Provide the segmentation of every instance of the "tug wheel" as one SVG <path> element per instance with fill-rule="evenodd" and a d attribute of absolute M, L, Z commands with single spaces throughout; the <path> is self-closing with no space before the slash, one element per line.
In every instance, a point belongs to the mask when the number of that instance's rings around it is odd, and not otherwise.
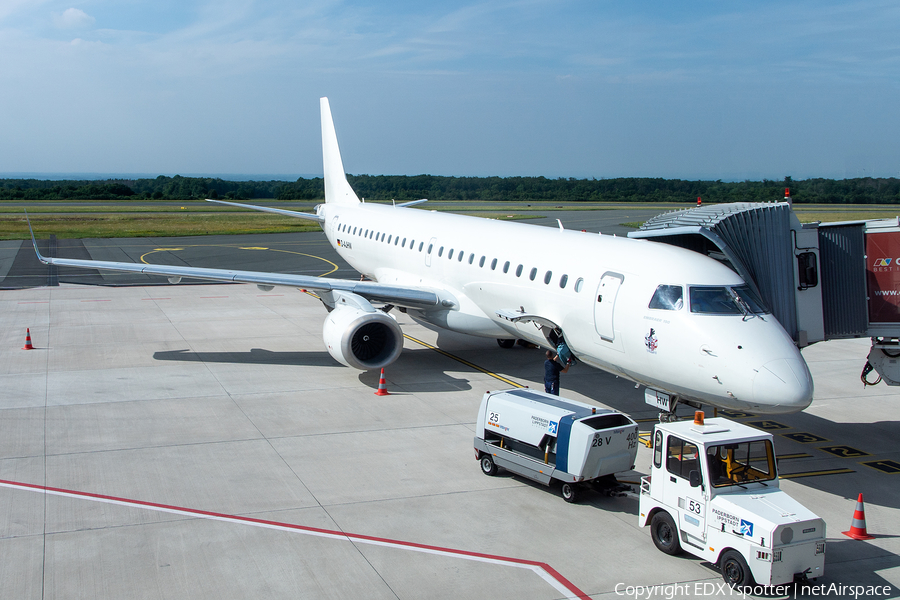
<path fill-rule="evenodd" d="M 745 587 L 754 585 L 753 576 L 746 562 L 741 554 L 734 550 L 727 550 L 722 556 L 719 563 L 722 576 L 724 581 L 731 587 L 739 590 Z"/>
<path fill-rule="evenodd" d="M 678 536 L 678 530 L 671 516 L 666 511 L 661 511 L 654 514 L 650 524 L 651 530 L 651 536 L 654 544 L 660 551 L 669 555 L 675 555 L 680 554 L 682 550 Z"/>

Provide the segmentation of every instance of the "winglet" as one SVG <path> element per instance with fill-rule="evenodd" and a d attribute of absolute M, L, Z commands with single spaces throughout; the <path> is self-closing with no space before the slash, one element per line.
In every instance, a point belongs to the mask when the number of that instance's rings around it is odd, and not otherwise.
<path fill-rule="evenodd" d="M 346 173 L 343 166 L 335 131 L 328 98 L 324 97 L 320 99 L 322 139 L 324 171 L 325 193 L 326 203 L 352 205 L 360 202 L 358 198 L 346 179 Z"/>
<path fill-rule="evenodd" d="M 51 261 L 41 255 L 38 248 L 31 224 L 30 225 L 30 220 L 27 214 L 27 210 L 25 210 L 25 215 L 34 249 L 36 253 L 38 260 L 44 264 L 51 265 Z"/>

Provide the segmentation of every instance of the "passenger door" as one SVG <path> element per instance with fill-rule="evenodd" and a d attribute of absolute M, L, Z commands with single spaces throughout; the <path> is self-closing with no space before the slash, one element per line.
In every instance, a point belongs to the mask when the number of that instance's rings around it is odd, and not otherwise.
<path fill-rule="evenodd" d="M 594 318 L 596 331 L 602 339 L 611 342 L 615 340 L 614 317 L 614 311 L 616 299 L 620 288 L 624 281 L 624 276 L 618 273 L 607 272 L 602 275 L 596 294 L 594 306 Z"/>

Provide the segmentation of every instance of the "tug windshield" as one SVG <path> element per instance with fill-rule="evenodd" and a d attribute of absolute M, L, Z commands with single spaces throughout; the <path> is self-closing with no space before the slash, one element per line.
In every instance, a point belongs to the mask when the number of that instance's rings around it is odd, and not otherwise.
<path fill-rule="evenodd" d="M 712 446 L 707 448 L 707 461 L 710 483 L 715 487 L 774 480 L 777 476 L 772 445 L 770 440 L 758 440 L 741 443 Z"/>

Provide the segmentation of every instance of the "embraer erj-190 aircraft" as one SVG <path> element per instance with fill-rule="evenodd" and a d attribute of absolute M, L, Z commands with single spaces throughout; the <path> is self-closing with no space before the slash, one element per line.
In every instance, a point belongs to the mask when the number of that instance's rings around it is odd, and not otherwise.
<path fill-rule="evenodd" d="M 765 413 L 796 412 L 810 405 L 813 389 L 810 373 L 796 345 L 738 274 L 710 257 L 662 243 L 522 224 L 409 208 L 425 200 L 390 206 L 361 202 L 346 179 L 327 97 L 320 100 L 326 201 L 311 214 L 238 204 L 250 208 L 318 221 L 334 249 L 370 282 L 283 274 L 69 259 L 37 256 L 46 264 L 165 275 L 175 284 L 183 277 L 256 284 L 265 289 L 280 285 L 316 290 L 329 311 L 322 334 L 329 353 L 342 364 L 362 370 L 381 368 L 397 359 L 404 343 L 400 327 L 389 311 L 395 306 L 415 319 L 458 332 L 498 339 L 503 346 L 518 338 L 553 349 L 562 340 L 579 361 L 632 380 L 677 401 Z"/>

